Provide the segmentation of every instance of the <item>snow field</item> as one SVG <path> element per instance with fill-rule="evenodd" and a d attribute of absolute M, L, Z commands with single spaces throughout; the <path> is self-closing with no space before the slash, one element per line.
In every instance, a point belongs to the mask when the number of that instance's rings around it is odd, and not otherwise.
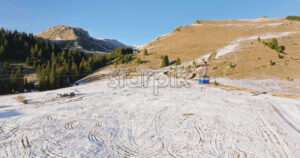
<path fill-rule="evenodd" d="M 202 86 L 192 81 L 176 80 L 170 80 L 190 85 L 185 87 L 172 87 L 173 83 L 163 87 L 158 84 L 168 82 L 159 80 L 167 80 L 160 77 L 148 76 L 144 81 L 139 77 L 130 81 L 126 80 L 128 84 L 120 85 L 118 80 L 106 80 L 58 90 L 24 94 L 26 98 L 31 100 L 27 106 L 16 101 L 17 95 L 1 96 L 0 116 L 4 113 L 10 111 L 15 111 L 17 115 L 6 117 L 0 117 L 0 123 L 1 127 L 0 134 L 0 153 L 1 157 L 93 157 L 213 157 L 236 158 L 254 157 L 259 158 L 264 157 L 268 158 L 277 157 L 300 157 L 300 135 L 299 131 L 300 119 L 300 101 L 295 99 L 280 98 L 267 95 L 253 96 L 249 93 L 229 90 L 210 86 Z M 57 93 L 67 93 L 75 91 L 77 96 L 71 98 L 56 98 Z M 152 89 L 156 86 L 161 87 L 158 94 L 154 94 Z M 139 87 L 145 84 L 144 88 Z"/>

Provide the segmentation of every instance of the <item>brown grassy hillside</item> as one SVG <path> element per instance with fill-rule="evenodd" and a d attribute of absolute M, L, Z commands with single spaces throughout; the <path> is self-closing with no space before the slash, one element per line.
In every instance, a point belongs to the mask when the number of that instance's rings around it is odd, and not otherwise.
<path fill-rule="evenodd" d="M 233 20 L 211 21 L 199 21 L 192 25 L 183 26 L 176 29 L 171 33 L 167 35 L 159 37 L 145 46 L 151 54 L 144 56 L 141 52 L 138 56 L 147 62 L 139 67 L 150 67 L 156 69 L 160 67 L 161 59 L 159 58 L 163 55 L 168 55 L 171 62 L 179 57 L 182 62 L 186 62 L 201 59 L 202 56 L 210 54 L 209 62 L 211 66 L 209 73 L 212 76 L 217 77 L 244 78 L 263 79 L 267 78 L 294 79 L 300 79 L 300 22 L 283 19 L 260 18 L 252 20 Z M 278 53 L 263 44 L 262 41 L 270 41 L 272 37 L 276 37 L 280 45 L 284 45 L 286 48 L 283 58 L 278 58 Z M 222 56 L 218 52 L 227 46 L 229 50 L 233 50 Z M 270 60 L 277 63 L 271 67 Z M 258 36 L 262 37 L 261 43 L 257 39 Z M 229 68 L 230 63 L 236 67 Z M 230 45 L 235 45 L 234 49 Z"/>

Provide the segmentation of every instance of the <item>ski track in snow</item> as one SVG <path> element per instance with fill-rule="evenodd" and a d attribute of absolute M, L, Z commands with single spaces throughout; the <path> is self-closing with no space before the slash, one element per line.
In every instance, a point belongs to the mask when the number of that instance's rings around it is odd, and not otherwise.
<path fill-rule="evenodd" d="M 215 80 L 219 83 L 226 85 L 238 87 L 242 88 L 251 89 L 273 93 L 277 93 L 288 94 L 297 95 L 297 93 L 300 89 L 300 81 L 294 80 L 296 81 L 290 81 L 274 79 L 255 80 L 247 79 L 236 80 L 227 78 L 215 78 Z M 291 88 L 291 87 L 297 89 L 298 89 L 298 91 L 292 92 L 288 90 Z"/>
<path fill-rule="evenodd" d="M 217 53 L 216 58 L 219 58 L 228 54 L 234 52 L 238 51 L 240 48 L 240 43 L 243 42 L 251 40 L 259 39 L 257 38 L 259 37 L 264 40 L 264 39 L 277 38 L 283 37 L 287 36 L 291 34 L 293 34 L 296 32 L 282 32 L 280 33 L 270 33 L 262 35 L 253 36 L 246 38 L 240 38 L 236 40 L 231 42 L 230 44 L 225 47 L 218 50 Z"/>
<path fill-rule="evenodd" d="M 1 96 L 0 116 L 5 110 L 14 109 L 19 115 L 0 118 L 0 157 L 197 157 L 210 158 L 214 157 L 231 158 L 267 158 L 280 157 L 287 158 L 300 157 L 300 134 L 298 130 L 300 126 L 300 100 L 281 98 L 268 95 L 253 96 L 249 93 L 229 90 L 216 87 L 199 85 L 189 80 L 190 88 L 174 88 L 168 87 L 159 89 L 159 96 L 153 94 L 153 88 L 157 79 L 150 77 L 148 81 L 149 88 L 134 88 L 140 83 L 136 82 L 123 88 L 117 87 L 109 87 L 114 80 L 106 80 L 58 90 L 52 91 L 23 94 L 26 98 L 33 100 L 26 106 L 16 101 L 17 95 Z M 56 94 L 69 92 L 76 91 L 77 95 L 73 98 L 66 98 L 60 99 L 56 98 Z"/>

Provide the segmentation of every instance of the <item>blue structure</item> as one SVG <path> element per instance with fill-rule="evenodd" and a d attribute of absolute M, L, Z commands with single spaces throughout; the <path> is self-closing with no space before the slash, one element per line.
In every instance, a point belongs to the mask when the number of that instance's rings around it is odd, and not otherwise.
<path fill-rule="evenodd" d="M 210 84 L 210 78 L 207 74 L 209 64 L 208 66 L 207 62 L 205 62 L 205 64 L 199 66 L 205 67 L 206 68 L 205 71 L 205 75 L 203 76 L 199 76 L 199 84 Z"/>
<path fill-rule="evenodd" d="M 210 84 L 210 77 L 208 76 L 199 76 L 199 84 Z"/>

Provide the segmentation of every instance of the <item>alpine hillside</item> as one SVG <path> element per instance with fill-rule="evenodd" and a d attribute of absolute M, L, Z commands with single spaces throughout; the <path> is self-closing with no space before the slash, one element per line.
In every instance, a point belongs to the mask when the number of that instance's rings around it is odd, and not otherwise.
<path fill-rule="evenodd" d="M 202 59 L 207 60 L 210 65 L 209 70 L 209 75 L 215 77 L 228 77 L 232 79 L 244 79 L 248 78 L 255 79 L 268 79 L 272 78 L 281 79 L 300 79 L 300 41 L 299 37 L 300 33 L 300 22 L 284 19 L 277 19 L 263 17 L 256 19 L 230 20 L 197 20 L 194 24 L 182 26 L 175 29 L 171 33 L 161 36 L 144 46 L 141 50 L 147 49 L 149 53 L 146 56 L 141 53 L 140 58 L 148 63 L 140 65 L 143 67 L 151 67 L 157 70 L 161 65 L 161 56 L 168 55 L 170 63 L 180 57 L 181 62 L 185 68 L 191 66 L 192 73 L 199 73 L 198 69 L 194 69 L 193 60 L 198 64 L 202 63 Z M 275 45 L 271 44 L 273 40 Z"/>
<path fill-rule="evenodd" d="M 62 25 L 59 25 L 52 27 L 45 31 L 46 32 L 38 33 L 36 36 L 46 39 L 61 46 L 62 47 L 66 47 L 69 45 L 72 49 L 76 49 L 81 50 L 86 52 L 95 53 L 95 52 L 108 53 L 113 51 L 117 48 L 121 47 L 122 48 L 129 47 L 124 44 L 114 39 L 98 39 L 91 37 L 87 31 L 81 28 Z"/>

